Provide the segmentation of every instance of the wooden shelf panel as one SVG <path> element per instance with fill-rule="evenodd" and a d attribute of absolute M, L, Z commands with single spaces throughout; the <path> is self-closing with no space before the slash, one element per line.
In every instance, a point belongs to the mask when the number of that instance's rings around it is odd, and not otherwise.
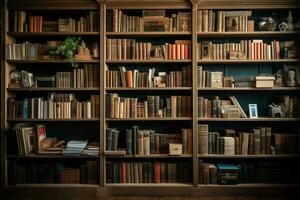
<path fill-rule="evenodd" d="M 300 158 L 300 156 L 298 155 L 270 155 L 266 154 L 262 155 L 226 155 L 214 154 L 202 155 L 198 154 L 198 158 L 211 158 L 213 159 L 218 158 L 223 159 L 221 158 L 238 159 L 254 159 L 258 158 L 267 159 L 277 159 L 294 158 Z"/>
<path fill-rule="evenodd" d="M 100 36 L 100 32 L 8 32 L 7 35 L 8 35 L 15 38 L 33 39 L 38 38 L 57 37 L 63 37 L 72 36 L 89 37 L 98 37 Z"/>
<path fill-rule="evenodd" d="M 172 90 L 177 91 L 187 91 L 192 90 L 192 87 L 151 87 L 153 88 L 146 87 L 130 88 L 118 87 L 116 88 L 106 88 L 106 91 L 174 91 Z"/>
<path fill-rule="evenodd" d="M 230 121 L 242 121 L 240 122 L 247 121 L 257 121 L 257 122 L 261 121 L 278 122 L 293 122 L 300 121 L 300 118 L 266 118 L 263 117 L 259 118 L 228 118 L 230 119 L 224 118 L 198 118 L 198 121 Z"/>
<path fill-rule="evenodd" d="M 97 189 L 99 187 L 98 185 L 86 184 L 69 184 L 53 183 L 54 184 L 48 183 L 37 183 L 35 184 L 19 184 L 7 186 L 9 188 L 15 189 L 16 188 L 62 188 L 82 188 L 80 187 L 87 188 L 93 188 Z"/>
<path fill-rule="evenodd" d="M 7 155 L 7 159 L 98 159 L 101 157 L 99 156 L 72 156 L 56 155 L 40 155 L 34 154 L 36 155 Z"/>
<path fill-rule="evenodd" d="M 106 121 L 188 121 L 192 120 L 192 117 L 179 117 L 175 118 L 124 118 L 114 119 L 106 118 Z"/>
<path fill-rule="evenodd" d="M 211 88 L 208 87 L 204 88 L 197 88 L 198 91 L 296 91 L 300 90 L 300 87 L 280 87 L 266 88 L 262 88 L 244 87 L 226 88 Z"/>
<path fill-rule="evenodd" d="M 66 60 L 12 60 L 8 59 L 6 60 L 8 63 L 17 64 L 53 64 L 66 63 L 70 63 L 70 61 Z M 101 61 L 97 60 L 89 60 L 85 61 L 81 60 L 82 61 L 75 61 L 78 63 L 98 63 Z"/>
<path fill-rule="evenodd" d="M 37 88 L 7 88 L 7 91 L 21 92 L 23 92 L 21 91 L 26 92 L 43 91 L 98 91 L 101 89 L 96 87 L 90 88 L 64 88 L 48 87 L 39 87 Z"/>
<path fill-rule="evenodd" d="M 107 183 L 106 186 L 117 187 L 160 187 L 164 186 L 171 187 L 191 187 L 192 185 L 193 184 L 183 183 Z"/>
<path fill-rule="evenodd" d="M 127 64 L 125 63 L 131 64 L 129 63 L 135 64 L 133 63 L 137 64 L 139 63 L 143 64 L 150 63 L 148 64 L 157 63 L 191 63 L 192 61 L 191 59 L 179 60 L 150 60 L 152 59 L 146 60 L 137 60 L 131 59 L 133 60 L 106 60 L 106 63 L 109 64 Z"/>
<path fill-rule="evenodd" d="M 74 119 L 76 118 L 72 119 L 25 119 L 19 118 L 21 119 L 16 118 L 10 119 L 12 118 L 8 118 L 7 121 L 10 122 L 62 122 L 71 121 L 69 122 L 76 121 L 74 122 L 81 121 L 92 121 L 90 122 L 94 121 L 96 122 L 100 120 L 99 118 L 94 118 Z"/>
<path fill-rule="evenodd" d="M 300 32 L 298 31 L 287 31 L 283 32 L 277 31 L 255 31 L 253 32 L 198 32 L 197 35 L 199 39 L 204 38 L 248 38 L 248 39 L 253 37 L 254 38 L 262 38 L 279 37 L 292 36 L 296 36 L 300 34 Z"/>
<path fill-rule="evenodd" d="M 119 159 L 124 158 L 124 159 L 129 158 L 147 158 L 145 159 L 150 158 L 173 158 L 171 159 L 176 158 L 192 158 L 192 155 L 190 154 L 185 154 L 176 156 L 165 154 L 151 154 L 149 155 L 126 155 L 122 156 L 108 155 L 104 155 L 108 158 L 121 158 Z"/>
<path fill-rule="evenodd" d="M 149 37 L 153 38 L 158 37 L 179 37 L 188 36 L 192 36 L 192 33 L 190 32 L 106 32 L 106 37 L 121 37 L 132 38 L 145 37 L 149 38 Z"/>
<path fill-rule="evenodd" d="M 300 62 L 300 59 L 276 59 L 271 60 L 197 60 L 198 64 L 233 64 L 250 63 L 295 63 Z"/>

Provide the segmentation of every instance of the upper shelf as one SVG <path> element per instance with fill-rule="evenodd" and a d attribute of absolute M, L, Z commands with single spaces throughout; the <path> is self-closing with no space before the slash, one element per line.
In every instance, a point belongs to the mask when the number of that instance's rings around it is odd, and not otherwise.
<path fill-rule="evenodd" d="M 106 36 L 109 37 L 128 37 L 132 38 L 143 37 L 179 37 L 188 36 L 192 36 L 192 33 L 190 32 L 106 32 Z"/>
<path fill-rule="evenodd" d="M 198 64 L 230 64 L 251 63 L 249 64 L 254 63 L 295 63 L 300 62 L 300 59 L 280 59 L 262 60 L 231 60 L 227 59 L 229 60 L 197 60 Z"/>
<path fill-rule="evenodd" d="M 18 64 L 51 64 L 66 63 L 70 63 L 70 61 L 68 60 L 5 60 L 9 63 L 16 64 L 20 63 Z M 99 63 L 99 60 L 81 60 L 79 61 L 75 61 L 78 63 Z"/>
<path fill-rule="evenodd" d="M 100 32 L 8 32 L 7 35 L 8 35 L 15 38 L 33 39 L 37 38 L 41 38 L 58 37 L 74 36 L 87 37 L 98 37 L 100 36 Z"/>

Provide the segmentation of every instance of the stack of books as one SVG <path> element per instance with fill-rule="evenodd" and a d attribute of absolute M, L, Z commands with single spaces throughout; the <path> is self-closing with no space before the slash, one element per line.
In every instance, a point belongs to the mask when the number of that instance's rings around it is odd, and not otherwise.
<path fill-rule="evenodd" d="M 88 143 L 88 140 L 70 140 L 67 144 L 66 148 L 64 149 L 62 154 L 64 155 L 77 156 L 81 155 L 81 154 L 86 147 Z"/>
<path fill-rule="evenodd" d="M 229 185 L 230 184 L 238 184 L 239 179 L 238 178 L 239 170 L 238 166 L 237 166 L 233 164 L 217 164 L 218 170 L 218 178 L 219 184 Z"/>

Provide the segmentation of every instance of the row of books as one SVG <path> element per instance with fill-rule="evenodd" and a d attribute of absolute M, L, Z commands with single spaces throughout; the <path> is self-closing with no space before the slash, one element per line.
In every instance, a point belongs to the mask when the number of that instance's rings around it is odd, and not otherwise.
<path fill-rule="evenodd" d="M 144 98 L 131 98 L 121 97 L 116 93 L 111 93 L 106 95 L 106 117 L 109 118 L 152 118 L 157 117 L 161 118 L 166 117 L 191 117 L 191 96 L 172 96 L 168 97 L 152 96 L 147 96 Z"/>
<path fill-rule="evenodd" d="M 191 66 L 183 67 L 181 71 L 157 72 L 156 68 L 149 68 L 147 73 L 139 70 L 138 68 L 133 70 L 127 69 L 123 66 L 119 66 L 119 70 L 106 70 L 106 87 L 110 88 L 117 87 L 126 87 L 130 88 L 143 87 L 191 87 L 192 83 L 192 70 Z"/>
<path fill-rule="evenodd" d="M 183 183 L 190 183 L 192 179 L 192 166 L 190 163 L 182 162 L 177 163 L 173 162 L 148 162 L 150 161 L 142 162 L 108 161 L 106 163 L 106 183 L 174 183 L 178 182 Z"/>
<path fill-rule="evenodd" d="M 231 100 L 222 100 L 217 96 L 216 96 L 211 100 L 208 99 L 201 96 L 199 97 L 198 98 L 198 117 L 201 118 L 247 118 L 247 116 L 244 111 L 235 97 L 236 96 L 230 96 L 229 99 Z"/>
<path fill-rule="evenodd" d="M 264 41 L 260 39 L 256 39 L 254 40 L 242 40 L 238 43 L 226 42 L 222 42 L 203 41 L 197 44 L 197 59 L 200 60 L 226 60 L 224 59 L 239 60 L 243 59 L 258 60 L 266 59 L 268 60 L 272 59 L 289 58 L 294 58 L 296 54 L 294 48 L 294 41 L 278 41 L 274 40 L 270 42 Z M 287 55 L 283 55 L 283 51 L 286 52 Z M 285 51 L 284 48 L 288 49 Z"/>
<path fill-rule="evenodd" d="M 191 51 L 190 46 L 191 42 L 188 40 L 175 40 L 174 44 L 166 43 L 159 45 L 152 44 L 151 42 L 139 42 L 134 39 L 127 39 L 121 38 L 123 39 L 106 39 L 106 60 L 118 60 L 135 59 L 139 60 L 154 59 L 170 59 L 174 60 L 174 59 L 178 60 L 189 59 L 191 58 Z"/>
<path fill-rule="evenodd" d="M 50 93 L 47 99 L 42 97 L 30 98 L 26 98 L 23 100 L 18 100 L 10 96 L 7 100 L 7 117 L 10 118 L 36 119 L 61 119 L 84 118 L 95 118 L 99 117 L 100 108 L 99 105 L 99 95 L 91 95 L 90 100 L 84 101 L 79 101 L 76 99 L 74 94 Z"/>
<path fill-rule="evenodd" d="M 107 32 L 142 32 L 157 31 L 162 32 L 160 31 L 172 32 L 191 31 L 191 12 L 182 12 L 180 11 L 176 13 L 172 13 L 170 18 L 166 16 L 165 10 L 142 10 L 142 17 L 138 16 L 131 16 L 124 14 L 122 10 L 119 9 L 107 10 Z"/>
<path fill-rule="evenodd" d="M 38 58 L 39 44 L 35 43 L 24 42 L 20 44 L 6 44 L 5 52 L 6 58 L 6 59 L 17 60 L 37 60 Z"/>
<path fill-rule="evenodd" d="M 300 103 L 297 97 L 294 96 L 284 95 L 282 96 L 281 96 L 279 104 L 283 105 L 282 106 L 283 112 L 283 116 L 280 116 L 286 118 L 291 118 L 296 117 L 296 118 L 300 117 Z M 271 116 L 271 110 L 269 110 L 270 114 Z"/>
<path fill-rule="evenodd" d="M 13 25 L 10 29 L 10 31 L 17 32 L 58 32 L 56 31 L 63 32 L 90 32 L 99 31 L 99 12 L 90 11 L 84 16 L 80 16 L 75 19 L 71 18 L 60 18 L 57 20 L 49 21 L 43 16 L 36 16 L 32 15 L 22 10 L 17 11 L 13 11 L 12 15 L 13 19 Z"/>
<path fill-rule="evenodd" d="M 259 162 L 251 163 L 253 162 L 231 163 L 209 163 L 199 159 L 199 184 L 213 184 L 232 185 L 242 183 L 297 183 L 298 181 L 297 168 L 297 164 L 296 166 L 289 163 Z"/>
<path fill-rule="evenodd" d="M 218 11 L 210 10 L 204 9 L 206 10 L 198 10 L 197 15 L 197 31 L 200 32 L 215 32 L 213 31 L 222 32 L 247 32 L 254 31 L 254 20 L 249 20 L 249 18 L 252 14 L 252 11 L 242 10 L 244 11 Z"/>
<path fill-rule="evenodd" d="M 99 66 L 92 64 L 85 64 L 82 69 L 73 69 L 73 72 L 57 72 L 55 75 L 55 82 L 56 82 L 55 86 L 61 88 L 74 88 L 95 87 L 99 87 L 99 75 L 100 77 L 99 70 Z"/>
<path fill-rule="evenodd" d="M 83 163 L 66 164 L 64 163 L 32 163 L 10 162 L 9 165 L 8 172 L 10 175 L 9 184 L 13 185 L 16 184 L 46 183 L 51 183 L 74 184 L 99 184 L 99 166 L 98 161 L 89 160 Z"/>
<path fill-rule="evenodd" d="M 125 147 L 126 155 L 139 155 L 162 154 L 166 154 L 170 153 L 169 150 L 169 143 L 182 143 L 182 154 L 192 154 L 192 129 L 182 129 L 181 134 L 167 133 L 160 133 L 153 130 L 145 129 L 141 129 L 137 126 L 133 126 L 132 129 L 125 129 Z M 120 146 L 122 146 L 121 141 L 124 141 L 121 137 L 122 133 L 118 129 L 114 128 L 106 128 L 106 151 L 117 151 L 121 150 Z"/>
<path fill-rule="evenodd" d="M 223 77 L 223 72 L 213 71 L 205 70 L 204 71 L 202 66 L 197 66 L 197 87 L 200 88 L 210 87 L 213 88 L 221 88 L 223 87 L 224 79 L 223 81 L 224 75 Z M 230 86 L 231 88 L 231 85 Z"/>

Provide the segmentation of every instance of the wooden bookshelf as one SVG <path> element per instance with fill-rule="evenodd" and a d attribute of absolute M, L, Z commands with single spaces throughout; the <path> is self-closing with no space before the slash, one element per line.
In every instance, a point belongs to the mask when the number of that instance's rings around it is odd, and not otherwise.
<path fill-rule="evenodd" d="M 214 130 L 214 124 L 219 124 L 223 127 L 237 128 L 245 121 L 245 127 L 249 125 L 258 126 L 281 126 L 281 124 L 294 130 L 299 129 L 300 118 L 271 118 L 267 117 L 251 118 L 198 118 L 198 96 L 214 94 L 226 96 L 231 93 L 242 95 L 249 91 L 249 96 L 257 95 L 258 102 L 265 103 L 264 91 L 269 96 L 293 95 L 299 97 L 300 86 L 294 87 L 253 88 L 248 87 L 238 88 L 197 88 L 197 66 L 202 65 L 208 68 L 222 68 L 225 75 L 229 74 L 238 67 L 243 68 L 241 74 L 270 72 L 286 64 L 291 65 L 296 65 L 300 64 L 300 59 L 244 60 L 197 60 L 197 43 L 202 40 L 251 40 L 255 39 L 288 41 L 298 39 L 299 31 L 212 32 L 197 32 L 197 14 L 199 9 L 225 10 L 250 10 L 256 12 L 272 12 L 293 10 L 293 16 L 299 11 L 300 7 L 292 0 L 267 0 L 262 2 L 258 0 L 249 1 L 245 0 L 232 1 L 222 0 L 203 1 L 169 0 L 162 0 L 158 2 L 153 0 L 142 1 L 132 0 L 128 1 L 114 0 L 101 1 L 83 0 L 54 2 L 50 0 L 45 0 L 42 5 L 33 0 L 7 0 L 3 6 L 1 13 L 5 26 L 5 30 L 1 30 L 1 47 L 1 53 L 5 48 L 5 44 L 18 43 L 26 41 L 34 41 L 61 40 L 69 36 L 80 37 L 85 41 L 97 41 L 100 58 L 96 60 L 82 61 L 75 61 L 81 64 L 93 64 L 99 66 L 99 87 L 83 88 L 8 88 L 10 70 L 26 68 L 34 71 L 43 71 L 43 67 L 51 70 L 51 66 L 60 67 L 64 70 L 70 67 L 70 62 L 66 60 L 14 60 L 2 58 L 1 63 L 1 133 L 11 131 L 11 127 L 18 123 L 29 122 L 44 123 L 48 125 L 60 127 L 65 126 L 76 130 L 76 126 L 91 126 L 93 131 L 87 130 L 85 138 L 94 137 L 100 144 L 100 156 L 27 155 L 23 156 L 6 153 L 6 134 L 1 134 L 1 185 L 8 194 L 24 194 L 51 195 L 76 197 L 87 196 L 91 197 L 102 196 L 164 196 L 195 197 L 237 195 L 267 195 L 297 194 L 300 184 L 253 183 L 230 185 L 199 184 L 199 160 L 208 160 L 212 163 L 217 163 L 222 161 L 235 163 L 244 162 L 292 162 L 294 166 L 299 164 L 299 155 L 220 155 L 214 154 L 204 155 L 198 154 L 198 124 L 208 124 Z M 167 154 L 133 155 L 118 156 L 105 154 L 106 144 L 106 128 L 117 128 L 123 134 L 125 129 L 133 125 L 137 125 L 143 129 L 160 129 L 164 133 L 165 129 L 173 129 L 191 128 L 193 137 L 192 148 L 192 154 L 185 154 L 178 156 L 171 156 Z M 86 95 L 100 94 L 100 118 L 56 119 L 34 119 L 12 118 L 7 117 L 6 101 L 8 97 L 15 96 L 21 98 L 50 92 L 72 92 L 84 99 Z M 9 185 L 8 162 L 44 162 L 48 160 L 55 162 L 84 162 L 88 160 L 95 160 L 99 162 L 98 185 L 82 184 L 23 184 Z M 160 118 L 106 118 L 106 103 L 105 95 L 110 93 L 117 93 L 132 97 L 152 95 L 160 96 L 180 95 L 190 95 L 192 99 L 192 117 Z M 186 162 L 191 165 L 192 180 L 188 183 L 113 183 L 106 183 L 106 165 L 109 161 L 124 162 Z M 11 32 L 6 24 L 11 22 L 9 11 L 24 10 L 33 14 L 38 13 L 43 16 L 43 11 L 51 12 L 61 11 L 67 16 L 76 17 L 76 12 L 99 11 L 99 32 Z M 141 11 L 147 9 L 167 9 L 167 16 L 174 12 L 190 12 L 192 19 L 190 32 L 106 32 L 106 25 L 109 21 L 106 15 L 111 9 L 122 9 L 126 15 L 142 15 Z M 182 67 L 190 66 L 192 70 L 192 87 L 187 87 L 137 88 L 105 87 L 106 76 L 105 72 L 106 66 L 115 68 L 119 66 L 124 66 L 129 68 L 146 69 L 150 67 L 176 71 Z M 107 38 L 113 39 L 120 38 L 125 38 L 149 41 L 154 44 L 171 43 L 175 40 L 187 40 L 191 42 L 190 59 L 178 60 L 172 59 L 124 60 L 106 60 L 106 42 Z M 294 17 L 294 22 L 300 20 Z"/>

